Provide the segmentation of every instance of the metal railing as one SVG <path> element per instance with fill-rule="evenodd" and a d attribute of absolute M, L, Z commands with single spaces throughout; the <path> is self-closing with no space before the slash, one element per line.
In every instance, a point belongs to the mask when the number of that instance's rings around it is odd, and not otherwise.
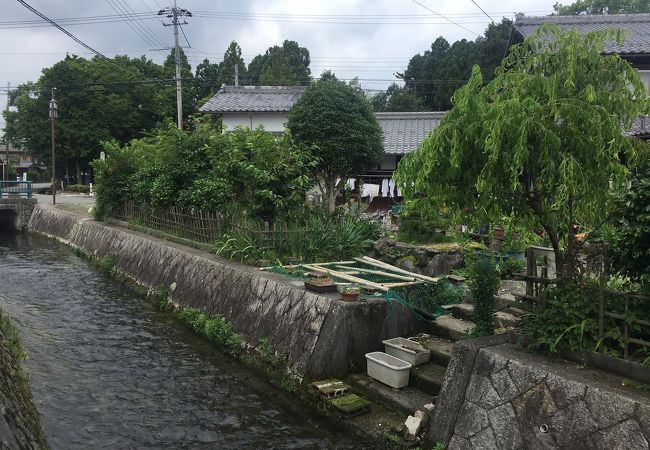
<path fill-rule="evenodd" d="M 30 181 L 0 181 L 0 198 L 23 197 L 32 198 L 33 192 L 33 183 Z"/>

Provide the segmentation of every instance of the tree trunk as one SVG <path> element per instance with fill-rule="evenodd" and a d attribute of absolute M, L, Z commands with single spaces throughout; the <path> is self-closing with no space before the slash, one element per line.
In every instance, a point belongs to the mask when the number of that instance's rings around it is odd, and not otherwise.
<path fill-rule="evenodd" d="M 78 158 L 75 158 L 75 162 L 76 180 L 76 184 L 80 184 L 82 183 L 81 178 L 81 169 L 80 165 L 79 160 Z"/>
<path fill-rule="evenodd" d="M 326 196 L 325 200 L 327 205 L 327 209 L 329 213 L 334 213 L 336 206 L 336 181 L 335 177 L 327 177 L 325 180 L 325 185 L 326 189 L 325 196 Z"/>

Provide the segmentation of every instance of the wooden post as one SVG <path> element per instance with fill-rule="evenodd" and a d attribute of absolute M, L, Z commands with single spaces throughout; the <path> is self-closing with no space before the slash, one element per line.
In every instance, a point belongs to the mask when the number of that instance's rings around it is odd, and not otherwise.
<path fill-rule="evenodd" d="M 629 312 L 629 297 L 625 294 L 624 301 L 624 310 L 623 327 L 624 349 L 624 359 L 629 359 L 629 326 L 626 320 Z"/>
<path fill-rule="evenodd" d="M 599 284 L 598 297 L 599 301 L 598 324 L 598 335 L 601 339 L 604 335 L 604 317 L 605 295 L 605 265 L 603 260 L 601 263 L 601 268 L 599 280 Z"/>

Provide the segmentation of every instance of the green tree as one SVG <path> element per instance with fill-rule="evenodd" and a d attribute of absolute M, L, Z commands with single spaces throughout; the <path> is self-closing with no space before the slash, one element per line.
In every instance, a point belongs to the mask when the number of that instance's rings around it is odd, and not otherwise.
<path fill-rule="evenodd" d="M 296 41 L 285 40 L 281 46 L 277 46 L 269 47 L 264 55 L 257 55 L 251 62 L 249 67 L 251 83 L 255 84 L 270 85 L 308 85 L 310 81 L 311 72 L 309 68 L 310 62 L 310 57 L 309 50 L 300 46 Z"/>
<path fill-rule="evenodd" d="M 218 85 L 219 71 L 219 64 L 215 63 L 211 63 L 207 58 L 197 65 L 195 72 L 196 88 L 196 94 L 197 100 L 206 100 L 215 93 L 216 93 L 220 86 Z"/>
<path fill-rule="evenodd" d="M 247 80 L 247 75 L 246 66 L 242 56 L 241 48 L 236 41 L 232 41 L 224 54 L 223 61 L 219 64 L 218 73 L 219 71 L 218 80 L 218 88 L 223 84 L 230 85 L 235 85 L 235 67 L 238 66 L 238 72 L 240 80 Z"/>
<path fill-rule="evenodd" d="M 515 215 L 518 219 L 533 222 L 544 228 L 555 252 L 558 274 L 572 275 L 575 247 L 574 224 L 593 226 L 600 223 L 611 209 L 610 189 L 624 181 L 629 170 L 624 163 L 632 164 L 637 156 L 635 144 L 621 133 L 621 124 L 628 128 L 634 119 L 649 109 L 647 95 L 636 71 L 619 56 L 600 56 L 605 39 L 622 39 L 622 33 L 613 31 L 588 33 L 581 37 L 576 30 L 564 34 L 558 26 L 544 26 L 520 45 L 513 47 L 492 81 L 485 86 L 480 68 L 475 67 L 469 82 L 453 96 L 454 107 L 418 150 L 402 160 L 397 171 L 397 178 L 407 199 L 434 214 L 444 206 L 460 211 L 470 207 L 481 219 Z M 424 197 L 414 200 L 417 193 Z"/>
<path fill-rule="evenodd" d="M 197 107 L 196 88 L 193 80 L 194 76 L 187 57 L 182 49 L 180 49 L 180 58 L 181 62 L 180 66 L 181 78 L 184 80 L 182 84 L 183 112 L 183 116 L 185 119 L 195 112 Z M 163 63 L 163 77 L 175 80 L 176 70 L 174 50 L 172 50 Z M 176 117 L 177 113 L 176 104 L 176 85 L 174 81 L 168 91 L 168 100 L 165 104 L 173 106 L 171 110 L 165 113 L 165 116 L 169 116 Z"/>
<path fill-rule="evenodd" d="M 290 111 L 287 125 L 298 144 L 313 150 L 314 154 L 320 159 L 315 173 L 321 192 L 325 195 L 329 211 L 334 211 L 336 194 L 350 176 L 361 174 L 365 171 L 378 165 L 383 151 L 382 132 L 375 118 L 369 103 L 350 86 L 342 82 L 334 80 L 319 80 L 309 86 Z"/>
<path fill-rule="evenodd" d="M 425 111 L 426 109 L 423 105 L 421 100 L 411 92 L 408 88 L 399 86 L 394 83 L 386 90 L 375 95 L 370 99 L 375 112 L 392 112 Z"/>
<path fill-rule="evenodd" d="M 101 149 L 99 144 L 101 140 L 114 139 L 124 142 L 155 126 L 167 115 L 175 114 L 175 98 L 172 86 L 159 83 L 144 83 L 148 79 L 160 79 L 166 76 L 163 67 L 143 57 L 132 59 L 125 56 L 117 56 L 111 60 L 95 57 L 90 60 L 69 54 L 65 59 L 43 70 L 43 74 L 37 82 L 26 83 L 10 93 L 10 103 L 14 108 L 5 114 L 7 125 L 7 135 L 11 143 L 25 148 L 49 162 L 50 144 L 50 125 L 48 117 L 48 105 L 54 88 L 59 107 L 57 123 L 57 164 L 59 174 L 67 173 L 71 167 L 76 173 L 77 181 L 81 182 L 81 174 L 88 166 L 88 162 L 98 156 Z"/>
<path fill-rule="evenodd" d="M 650 2 L 647 0 L 579 0 L 569 5 L 563 5 L 558 2 L 554 6 L 555 12 L 559 15 L 569 15 L 592 14 L 596 15 L 611 14 L 629 14 L 650 13 Z"/>
<path fill-rule="evenodd" d="M 614 232 L 611 247 L 614 266 L 623 275 L 639 281 L 650 287 L 650 207 L 650 162 L 646 162 L 630 180 L 630 187 L 624 189 L 621 195 L 616 199 L 613 217 Z"/>
<path fill-rule="evenodd" d="M 441 111 L 448 110 L 451 106 L 451 98 L 454 92 L 470 77 L 474 64 L 480 65 L 484 79 L 489 80 L 494 77 L 494 72 L 501 62 L 506 53 L 512 29 L 512 21 L 504 18 L 501 23 L 489 25 L 483 36 L 478 37 L 475 41 L 459 40 L 450 45 L 448 41 L 442 37 L 437 38 L 431 45 L 431 49 L 412 57 L 405 72 L 397 76 L 405 81 L 407 89 L 420 99 L 425 107 L 430 110 Z"/>

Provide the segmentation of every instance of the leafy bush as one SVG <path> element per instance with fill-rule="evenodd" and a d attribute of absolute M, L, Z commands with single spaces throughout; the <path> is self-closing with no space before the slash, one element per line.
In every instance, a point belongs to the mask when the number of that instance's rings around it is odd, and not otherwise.
<path fill-rule="evenodd" d="M 601 352 L 611 356 L 622 357 L 625 342 L 621 329 L 621 324 L 615 320 L 606 316 L 604 320 L 604 338 L 598 338 L 598 316 L 597 285 L 593 282 L 583 285 L 574 282 L 550 286 L 543 295 L 544 306 L 540 311 L 522 316 L 522 330 L 529 350 L 553 354 L 563 351 L 572 351 L 578 349 L 584 349 Z M 636 335 L 635 337 L 646 340 L 650 339 L 650 331 L 637 324 L 631 324 L 631 319 L 650 316 L 650 305 L 640 300 L 630 300 L 630 312 L 626 318 L 630 327 L 630 332 Z M 623 303 L 619 297 L 605 296 L 605 310 L 623 315 Z M 650 362 L 649 349 L 631 346 L 631 357 L 646 363 Z"/>
<path fill-rule="evenodd" d="M 27 180 L 32 182 L 36 182 L 41 180 L 41 177 L 39 173 L 33 172 L 28 172 L 27 175 Z"/>
<path fill-rule="evenodd" d="M 474 320 L 476 325 L 472 332 L 474 335 L 481 336 L 492 335 L 494 332 L 494 297 L 500 285 L 500 278 L 496 268 L 494 258 L 482 254 L 475 262 L 471 268 L 468 283 L 471 290 L 474 302 Z"/>
<path fill-rule="evenodd" d="M 510 257 L 501 257 L 497 266 L 498 272 L 502 278 L 507 278 L 512 276 L 513 274 L 521 272 L 526 266 L 526 262 L 521 259 Z"/>
<path fill-rule="evenodd" d="M 647 163 L 631 180 L 631 186 L 621 194 L 617 200 L 616 212 L 613 216 L 614 233 L 611 245 L 611 251 L 614 266 L 620 273 L 646 285 L 650 285 L 650 163 Z"/>
<path fill-rule="evenodd" d="M 97 187 L 97 214 L 99 218 L 108 217 L 127 199 L 161 208 L 174 205 L 212 211 L 226 212 L 235 204 L 252 217 L 272 221 L 278 214 L 287 212 L 301 205 L 311 182 L 308 174 L 317 162 L 308 152 L 298 150 L 289 134 L 279 137 L 262 129 L 252 130 L 240 128 L 225 134 L 211 124 L 198 124 L 194 130 L 188 132 L 179 130 L 169 122 L 147 138 L 134 140 L 123 147 L 114 142 L 103 144 L 107 155 L 106 160 L 93 162 Z"/>
<path fill-rule="evenodd" d="M 72 184 L 67 186 L 65 190 L 69 192 L 89 193 L 90 191 L 90 186 L 86 185 Z"/>
<path fill-rule="evenodd" d="M 380 233 L 380 224 L 363 218 L 356 212 L 342 212 L 332 215 L 316 209 L 302 211 L 301 214 L 277 219 L 268 229 L 264 222 L 253 220 L 231 220 L 235 223 L 216 244 L 217 253 L 242 262 L 253 263 L 260 259 L 279 260 L 297 259 L 310 262 L 339 260 L 361 255 L 368 251 Z"/>

